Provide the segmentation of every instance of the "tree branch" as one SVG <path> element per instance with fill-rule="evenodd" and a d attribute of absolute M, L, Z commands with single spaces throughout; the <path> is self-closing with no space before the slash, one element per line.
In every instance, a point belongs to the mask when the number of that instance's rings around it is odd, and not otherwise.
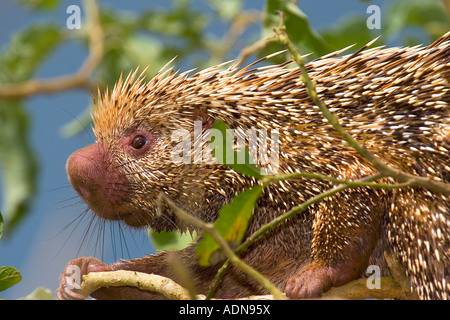
<path fill-rule="evenodd" d="M 446 12 L 447 15 L 450 20 L 450 0 L 443 0 L 440 2 L 442 2 L 445 8 Z"/>
<path fill-rule="evenodd" d="M 125 270 L 117 270 L 119 271 L 103 272 L 93 272 L 83 276 L 83 281 L 79 293 L 84 296 L 87 297 L 93 292 L 103 287 L 110 287 L 129 286 L 138 288 L 141 290 L 155 292 L 161 294 L 165 297 L 172 300 L 187 300 L 191 299 L 189 292 L 184 288 L 168 278 L 157 275 Z"/>
<path fill-rule="evenodd" d="M 83 276 L 83 280 L 79 293 L 84 296 L 87 297 L 95 291 L 103 287 L 115 287 L 126 286 L 135 287 L 141 290 L 158 293 L 171 300 L 190 300 L 193 298 L 187 290 L 169 278 L 157 275 L 125 270 L 119 270 L 108 272 L 93 272 Z M 380 288 L 369 289 L 367 285 L 368 279 L 364 278 L 357 279 L 339 287 L 334 287 L 324 293 L 320 299 L 359 299 L 382 299 L 391 298 L 405 300 L 417 300 L 417 296 L 404 286 L 397 281 L 396 276 L 380 278 Z M 277 299 L 272 295 L 263 295 L 261 296 L 251 296 L 237 300 L 272 300 Z M 193 297 L 198 300 L 204 300 L 208 298 L 200 294 Z"/>
<path fill-rule="evenodd" d="M 230 51 L 239 38 L 251 24 L 257 22 L 260 16 L 259 12 L 253 10 L 240 12 L 235 16 L 227 32 L 223 37 L 218 46 L 210 46 L 215 56 L 215 60 L 219 61 L 223 61 L 225 57 L 227 52 Z"/>
<path fill-rule="evenodd" d="M 302 177 L 304 178 L 317 179 L 337 183 L 351 187 L 368 187 L 375 188 L 390 189 L 407 187 L 412 185 L 411 181 L 399 184 L 393 184 L 379 183 L 361 180 L 355 180 L 355 181 L 340 179 L 315 173 L 294 172 L 296 173 L 285 174 L 271 175 L 265 176 L 261 179 L 264 186 L 268 185 L 270 183 L 282 180 Z M 380 179 L 384 176 L 379 176 Z"/>
<path fill-rule="evenodd" d="M 68 89 L 81 88 L 93 89 L 94 85 L 89 78 L 96 68 L 102 59 L 104 50 L 103 39 L 103 30 L 100 23 L 100 16 L 97 1 L 93 0 L 83 0 L 83 6 L 85 7 L 86 19 L 85 33 L 89 41 L 89 54 L 85 61 L 77 72 L 71 75 L 62 76 L 49 79 L 31 80 L 24 83 L 10 84 L 0 87 L 0 98 L 5 98 L 9 99 L 29 97 L 37 94 L 46 93 L 52 93 Z"/>
<path fill-rule="evenodd" d="M 243 64 L 245 60 L 247 60 L 250 56 L 263 49 L 272 41 L 269 39 L 273 38 L 271 37 L 267 38 L 263 38 L 244 48 L 240 51 L 239 55 L 236 59 L 236 68 L 237 68 Z"/>

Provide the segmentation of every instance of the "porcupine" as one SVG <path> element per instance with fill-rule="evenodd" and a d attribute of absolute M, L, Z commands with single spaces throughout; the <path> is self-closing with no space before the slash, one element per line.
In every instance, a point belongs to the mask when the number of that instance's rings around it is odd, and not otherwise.
<path fill-rule="evenodd" d="M 372 165 L 344 142 L 312 102 L 301 80 L 299 68 L 288 68 L 285 64 L 266 67 L 237 69 L 234 64 L 226 68 L 216 66 L 194 74 L 161 72 L 148 82 L 135 71 L 124 80 L 120 79 L 111 92 L 99 97 L 93 112 L 94 131 L 97 142 L 73 153 L 66 164 L 70 183 L 97 216 L 107 220 L 118 220 L 132 227 L 150 227 L 154 230 L 192 230 L 190 226 L 179 220 L 166 205 L 158 212 L 157 196 L 163 192 L 182 209 L 207 222 L 217 219 L 219 209 L 241 191 L 255 185 L 256 181 L 220 164 L 180 164 L 171 160 L 171 151 L 174 146 L 170 133 L 182 128 L 192 133 L 195 121 L 201 121 L 204 134 L 219 119 L 235 129 L 277 129 L 279 133 L 279 173 L 314 172 L 340 179 L 355 180 L 377 173 Z M 382 252 L 392 253 L 404 266 L 412 288 L 421 299 L 448 299 L 450 291 L 450 196 L 433 192 L 421 187 L 408 187 L 397 189 L 381 189 L 358 187 L 348 189 L 324 200 L 265 234 L 241 255 L 242 259 L 254 267 L 292 298 L 318 297 L 332 286 L 339 286 L 361 276 L 369 264 L 379 265 L 383 275 L 389 273 Z M 337 52 L 312 61 L 306 65 L 319 97 L 353 137 L 364 142 L 368 150 L 391 166 L 405 172 L 450 183 L 450 32 L 428 46 L 362 49 L 347 55 Z M 267 187 L 258 201 L 246 235 L 250 235 L 262 225 L 304 201 L 332 187 L 332 182 L 300 178 L 277 182 Z M 83 274 L 95 271 L 132 270 L 175 277 L 167 263 L 167 252 L 123 261 L 108 265 L 92 257 L 77 258 L 66 265 L 79 265 Z M 264 289 L 232 267 L 226 274 L 216 293 L 216 297 L 233 298 L 263 293 Z M 219 266 L 198 267 L 193 245 L 176 253 L 189 271 L 199 293 L 205 293 Z M 128 287 L 99 289 L 91 296 L 102 299 L 157 299 L 155 294 Z M 60 277 L 59 298 L 78 299 L 83 297 L 66 286 L 71 272 L 67 267 Z"/>

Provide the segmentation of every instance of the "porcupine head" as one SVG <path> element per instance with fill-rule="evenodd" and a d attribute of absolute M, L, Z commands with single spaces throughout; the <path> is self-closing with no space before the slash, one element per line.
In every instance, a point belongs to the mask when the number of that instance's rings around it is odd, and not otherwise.
<path fill-rule="evenodd" d="M 120 79 L 115 86 L 111 93 L 106 92 L 102 98 L 100 94 L 92 115 L 97 142 L 73 153 L 68 160 L 66 169 L 70 183 L 89 207 L 98 217 L 108 220 L 119 220 L 132 227 L 150 227 L 156 231 L 177 229 L 183 231 L 191 228 L 178 219 L 159 197 L 163 193 L 189 213 L 205 221 L 214 221 L 217 217 L 218 209 L 241 188 L 249 182 L 232 170 L 216 164 L 212 153 L 205 146 L 209 141 L 215 116 L 208 111 L 208 107 L 215 107 L 211 89 L 206 85 L 221 75 L 225 76 L 232 71 L 231 67 L 224 71 L 217 71 L 216 67 L 187 77 L 187 73 L 178 75 L 168 70 L 158 73 L 150 82 L 143 84 L 145 71 L 137 77 L 137 70 L 124 80 Z M 236 121 L 236 115 L 226 114 L 222 117 L 232 124 Z"/>

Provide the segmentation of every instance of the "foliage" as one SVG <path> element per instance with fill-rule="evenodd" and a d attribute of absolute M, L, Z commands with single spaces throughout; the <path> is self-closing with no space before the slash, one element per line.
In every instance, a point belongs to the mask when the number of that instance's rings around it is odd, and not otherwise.
<path fill-rule="evenodd" d="M 3 266 L 5 267 L 0 267 L 0 291 L 3 291 L 21 281 L 22 277 L 17 269 L 14 268 L 9 266 Z"/>
<path fill-rule="evenodd" d="M 0 292 L 5 290 L 21 281 L 22 278 L 19 271 L 16 269 L 12 267 L 8 266 L 0 266 Z M 0 211 L 0 239 L 2 238 L 3 232 L 3 219 Z"/>
<path fill-rule="evenodd" d="M 273 32 L 273 28 L 277 26 L 279 22 L 279 16 L 278 12 L 283 12 L 285 16 L 285 26 L 293 42 L 304 52 L 312 52 L 316 57 L 324 55 L 332 51 L 332 48 L 328 42 L 315 30 L 311 26 L 307 16 L 293 1 L 287 0 L 267 0 L 264 11 L 263 27 L 262 34 L 267 36 Z M 284 49 L 279 43 L 274 42 L 266 50 L 273 52 Z"/>
<path fill-rule="evenodd" d="M 190 244 L 194 242 L 196 238 L 196 233 L 192 234 L 186 233 L 181 234 L 175 231 L 167 231 L 155 232 L 151 230 L 147 230 L 149 231 L 149 236 L 153 245 L 157 250 L 166 251 L 173 251 L 182 249 L 186 247 Z"/>
<path fill-rule="evenodd" d="M 219 213 L 219 217 L 214 224 L 214 227 L 223 238 L 229 243 L 232 248 L 236 248 L 241 242 L 243 238 L 255 207 L 256 202 L 262 194 L 262 185 L 257 185 L 254 187 L 244 191 L 237 195 L 233 199 L 229 204 L 222 207 Z M 217 242 L 212 238 L 210 234 L 205 234 L 202 240 L 197 247 L 197 254 L 199 258 L 199 266 L 205 266 L 214 265 L 225 258 L 219 250 L 220 248 Z"/>
<path fill-rule="evenodd" d="M 24 297 L 20 298 L 20 300 L 55 300 L 55 298 L 52 293 L 51 290 L 45 288 L 39 287 L 32 292 Z"/>
<path fill-rule="evenodd" d="M 254 161 L 246 148 L 242 148 L 238 150 L 234 150 L 233 141 L 234 137 L 230 133 L 228 125 L 223 120 L 219 120 L 214 123 L 213 128 L 219 131 L 223 141 L 216 141 L 214 135 L 211 140 L 211 144 L 212 152 L 218 163 L 224 164 L 243 174 L 256 178 L 262 178 L 261 170 L 254 165 Z M 233 154 L 232 158 L 227 155 Z"/>
<path fill-rule="evenodd" d="M 12 100 L 0 100 L 0 159 L 2 167 L 7 170 L 2 170 L 4 197 L 3 210 L 8 233 L 12 231 L 29 210 L 31 197 L 35 194 L 38 168 L 37 158 L 33 149 L 29 142 L 30 128 L 30 121 L 29 116 L 25 109 L 23 101 L 18 99 Z M 14 36 L 10 44 L 0 57 L 0 84 L 13 83 L 25 81 L 30 78 L 41 63 L 56 47 L 63 37 L 59 27 L 51 24 L 40 24 L 30 26 L 19 32 Z"/>

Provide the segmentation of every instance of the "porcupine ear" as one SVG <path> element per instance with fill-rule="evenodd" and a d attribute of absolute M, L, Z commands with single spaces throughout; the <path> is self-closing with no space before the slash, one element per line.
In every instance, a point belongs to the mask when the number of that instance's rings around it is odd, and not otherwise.
<path fill-rule="evenodd" d="M 212 128 L 215 121 L 215 119 L 204 110 L 200 107 L 198 108 L 196 108 L 193 113 L 194 121 L 202 121 L 202 128 L 206 129 L 210 129 Z"/>

